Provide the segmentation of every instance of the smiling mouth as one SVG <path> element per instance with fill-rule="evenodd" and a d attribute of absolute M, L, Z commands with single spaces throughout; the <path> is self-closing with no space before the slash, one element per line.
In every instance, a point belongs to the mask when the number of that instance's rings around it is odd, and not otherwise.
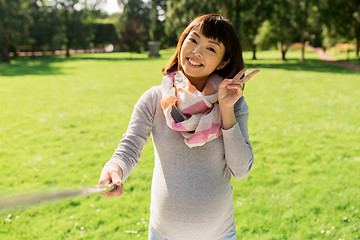
<path fill-rule="evenodd" d="M 189 58 L 187 58 L 188 61 L 191 65 L 196 66 L 203 66 L 203 64 L 197 62 Z"/>

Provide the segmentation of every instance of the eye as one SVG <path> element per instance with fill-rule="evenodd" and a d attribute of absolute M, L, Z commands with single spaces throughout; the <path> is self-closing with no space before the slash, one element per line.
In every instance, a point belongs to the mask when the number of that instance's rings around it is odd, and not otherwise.
<path fill-rule="evenodd" d="M 210 47 L 207 49 L 215 53 L 216 53 L 216 50 L 214 48 Z"/>
<path fill-rule="evenodd" d="M 193 38 L 189 38 L 189 41 L 195 43 L 196 45 L 197 41 Z"/>

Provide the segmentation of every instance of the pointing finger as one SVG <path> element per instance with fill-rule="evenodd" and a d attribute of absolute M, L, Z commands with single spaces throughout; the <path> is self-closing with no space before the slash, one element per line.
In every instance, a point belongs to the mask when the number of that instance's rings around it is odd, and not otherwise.
<path fill-rule="evenodd" d="M 241 82 L 244 84 L 248 81 L 256 74 L 261 71 L 257 69 L 258 70 L 255 70 L 251 72 L 244 77 Z"/>
<path fill-rule="evenodd" d="M 247 69 L 245 68 L 242 69 L 242 70 L 235 75 L 233 79 L 236 81 L 237 80 L 238 80 L 243 76 Z"/>

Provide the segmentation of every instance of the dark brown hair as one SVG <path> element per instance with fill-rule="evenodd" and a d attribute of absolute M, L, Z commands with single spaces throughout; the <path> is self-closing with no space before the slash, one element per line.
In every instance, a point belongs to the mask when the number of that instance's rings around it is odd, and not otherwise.
<path fill-rule="evenodd" d="M 181 70 L 180 57 L 180 52 L 184 41 L 191 31 L 198 27 L 199 27 L 202 34 L 206 37 L 217 41 L 221 43 L 225 46 L 225 51 L 223 61 L 230 59 L 229 63 L 223 68 L 219 70 L 213 71 L 225 78 L 233 78 L 240 70 L 244 68 L 244 64 L 243 60 L 241 47 L 240 42 L 238 36 L 230 22 L 219 14 L 209 14 L 198 17 L 191 22 L 186 28 L 183 32 L 181 36 L 177 45 L 176 50 L 174 54 L 167 63 L 166 67 L 162 70 L 164 75 L 165 75 L 174 71 Z"/>

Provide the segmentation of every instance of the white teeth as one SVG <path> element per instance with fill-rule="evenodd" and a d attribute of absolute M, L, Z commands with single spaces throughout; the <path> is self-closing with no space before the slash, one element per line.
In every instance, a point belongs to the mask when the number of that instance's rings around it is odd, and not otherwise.
<path fill-rule="evenodd" d="M 194 61 L 190 59 L 188 59 L 191 64 L 196 66 L 200 66 L 201 64 Z"/>

